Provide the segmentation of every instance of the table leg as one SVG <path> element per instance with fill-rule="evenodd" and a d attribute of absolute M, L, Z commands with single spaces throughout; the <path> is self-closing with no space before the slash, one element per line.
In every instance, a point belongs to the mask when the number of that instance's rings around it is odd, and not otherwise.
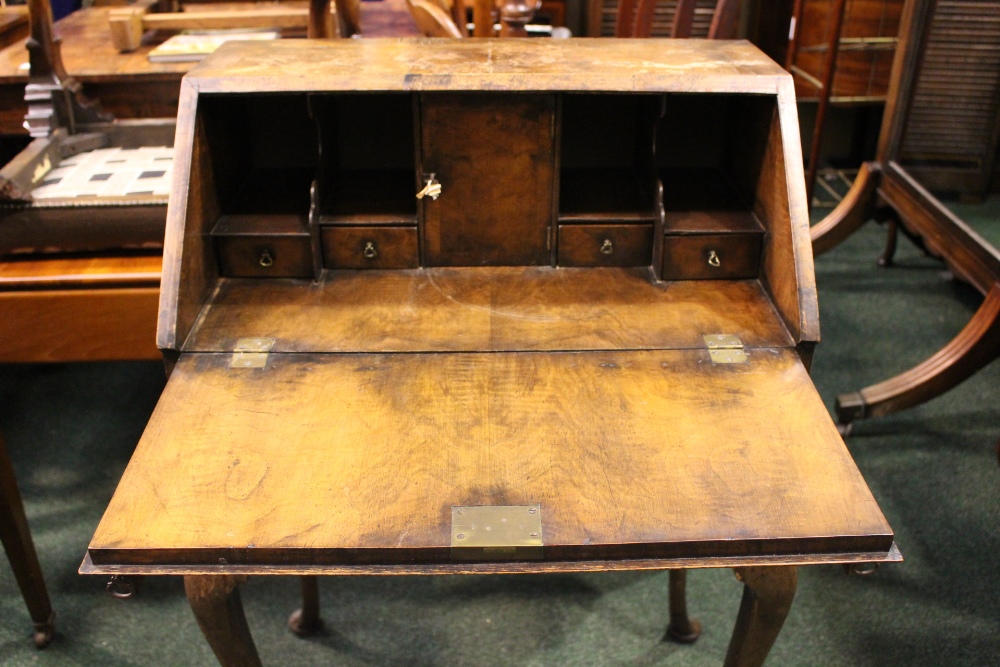
<path fill-rule="evenodd" d="M 789 612 L 797 584 L 797 572 L 795 566 L 771 566 L 735 568 L 736 575 L 744 584 L 744 592 L 735 628 L 728 649 L 724 667 L 758 667 L 763 664 Z"/>
<path fill-rule="evenodd" d="M 930 358 L 912 369 L 890 379 L 855 392 L 838 396 L 835 407 L 839 424 L 845 425 L 857 420 L 886 415 L 920 404 L 938 396 L 966 380 L 1000 355 L 1000 283 L 996 283 L 988 292 L 985 300 L 971 320 L 951 342 Z"/>
<path fill-rule="evenodd" d="M 887 228 L 886 246 L 877 261 L 878 265 L 884 267 L 888 267 L 892 266 L 897 248 L 898 237 L 899 233 L 899 223 L 894 215 L 888 219 Z"/>
<path fill-rule="evenodd" d="M 185 575 L 185 590 L 191 607 L 202 631 L 216 656 L 223 667 L 260 667 L 261 663 L 245 618 L 238 587 L 244 577 L 221 575 Z"/>
<path fill-rule="evenodd" d="M 296 636 L 305 637 L 313 635 L 322 627 L 322 620 L 320 616 L 318 577 L 314 576 L 301 576 L 302 598 L 302 607 L 292 613 L 288 621 L 288 627 Z"/>
<path fill-rule="evenodd" d="M 35 628 L 34 641 L 38 648 L 43 648 L 50 643 L 54 632 L 54 615 L 25 515 L 23 505 L 14 474 L 2 437 L 0 437 L 0 537 Z"/>
<path fill-rule="evenodd" d="M 670 620 L 664 637 L 680 643 L 693 643 L 701 635 L 701 626 L 698 620 L 689 618 L 686 603 L 686 570 L 669 570 L 669 598 Z"/>

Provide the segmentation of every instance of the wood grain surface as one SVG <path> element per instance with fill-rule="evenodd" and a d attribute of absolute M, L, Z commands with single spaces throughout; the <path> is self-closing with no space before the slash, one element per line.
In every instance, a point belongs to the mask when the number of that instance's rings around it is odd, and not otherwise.
<path fill-rule="evenodd" d="M 172 117 L 177 115 L 180 80 L 196 63 L 150 63 L 148 53 L 172 34 L 168 31 L 148 33 L 137 51 L 122 54 L 113 45 L 108 15 L 114 7 L 92 7 L 76 11 L 55 23 L 55 34 L 62 39 L 62 56 L 68 73 L 84 84 L 87 95 L 100 100 L 104 109 L 121 118 Z M 21 67 L 27 60 L 25 41 L 21 39 L 0 51 L 0 108 L 0 134 L 16 134 L 24 132 L 21 126 L 26 109 L 23 99 L 28 70 Z M 367 37 L 419 35 L 403 0 L 385 0 L 377 3 L 361 3 L 363 29 Z M 215 3 L 203 6 L 208 11 L 245 8 L 255 3 Z M 283 7 L 306 7 L 306 2 L 282 2 Z"/>
<path fill-rule="evenodd" d="M 162 259 L 158 254 L 124 255 L 114 257 L 88 256 L 52 258 L 25 258 L 0 262 L 0 291 L 97 287 L 158 286 Z"/>
<path fill-rule="evenodd" d="M 319 44 L 314 41 L 284 40 L 261 45 L 225 45 L 192 71 L 192 82 L 201 92 L 365 90 L 485 90 L 667 92 L 738 92 L 776 94 L 779 85 L 787 85 L 793 93 L 790 75 L 746 41 L 604 39 L 600 40 L 516 40 L 494 39 L 458 40 L 401 39 L 397 40 L 337 40 Z"/>
<path fill-rule="evenodd" d="M 712 365 L 705 350 L 571 353 L 350 355 L 271 354 L 264 369 L 231 369 L 226 354 L 182 355 L 89 548 L 94 564 L 315 564 L 448 561 L 452 505 L 541 503 L 546 559 L 709 557 L 890 550 L 892 534 L 794 351 L 757 348 L 748 364 Z"/>
<path fill-rule="evenodd" d="M 434 173 L 444 189 L 437 200 L 423 200 L 424 258 L 427 266 L 544 265 L 550 263 L 549 232 L 552 221 L 555 160 L 555 95 L 528 95 L 504 96 L 462 93 L 458 94 L 428 94 L 421 96 L 421 163 L 424 174 Z"/>
<path fill-rule="evenodd" d="M 258 281 L 223 279 L 183 348 L 187 351 L 232 351 L 238 337 L 275 337 L 275 352 L 400 352 L 704 348 L 702 334 L 723 333 L 738 334 L 749 347 L 785 347 L 794 343 L 757 281 L 722 281 L 651 284 L 648 269 L 606 268 L 488 267 L 405 271 L 330 272 L 323 283 L 286 280 Z"/>
<path fill-rule="evenodd" d="M 0 363 L 50 362 L 160 359 L 161 355 L 155 345 L 155 326 L 159 289 L 155 287 L 133 287 L 111 288 L 96 286 L 92 288 L 0 292 Z"/>
<path fill-rule="evenodd" d="M 211 161 L 233 156 L 208 156 L 205 136 L 209 105 L 223 93 L 374 91 L 426 91 L 507 92 L 558 91 L 756 93 L 742 97 L 762 121 L 736 153 L 759 162 L 745 176 L 747 192 L 756 200 L 753 210 L 769 233 L 762 261 L 762 281 L 796 342 L 818 340 L 818 318 L 793 88 L 790 77 L 749 43 L 688 40 L 584 40 L 555 43 L 556 40 L 397 40 L 343 40 L 319 43 L 286 41 L 225 47 L 204 62 L 185 79 L 179 122 L 175 182 L 165 242 L 164 286 L 157 344 L 163 349 L 179 350 L 184 346 L 198 312 L 202 312 L 215 285 L 202 232 L 217 219 L 219 203 L 213 180 L 221 178 Z M 426 252 L 433 241 L 434 225 L 429 223 L 425 232 Z M 475 198 L 465 197 L 462 205 L 470 211 Z M 767 150 L 762 171 L 759 160 L 765 143 Z M 216 127 L 213 141 L 227 129 Z"/>

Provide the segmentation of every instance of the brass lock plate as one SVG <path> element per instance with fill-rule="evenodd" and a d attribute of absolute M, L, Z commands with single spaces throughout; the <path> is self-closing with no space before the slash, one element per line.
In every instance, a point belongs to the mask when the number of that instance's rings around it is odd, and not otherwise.
<path fill-rule="evenodd" d="M 469 561 L 484 560 L 537 560 L 543 558 L 543 540 L 540 504 L 521 506 L 452 506 L 451 560 Z"/>

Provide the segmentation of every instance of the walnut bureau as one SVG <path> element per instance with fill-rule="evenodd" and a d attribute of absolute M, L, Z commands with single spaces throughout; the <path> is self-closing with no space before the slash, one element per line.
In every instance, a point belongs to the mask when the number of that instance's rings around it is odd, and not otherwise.
<path fill-rule="evenodd" d="M 347 40 L 226 45 L 182 81 L 157 338 L 170 370 L 169 382 L 91 544 L 81 570 L 89 574 L 183 575 L 194 613 L 222 664 L 259 664 L 237 596 L 242 575 L 533 573 L 636 569 L 672 569 L 671 621 L 675 636 L 685 621 L 682 572 L 687 568 L 734 567 L 746 588 L 727 660 L 728 665 L 761 665 L 786 616 L 795 590 L 796 566 L 826 563 L 865 564 L 901 560 L 892 534 L 808 376 L 808 363 L 820 333 L 791 77 L 748 43 L 674 40 Z"/>

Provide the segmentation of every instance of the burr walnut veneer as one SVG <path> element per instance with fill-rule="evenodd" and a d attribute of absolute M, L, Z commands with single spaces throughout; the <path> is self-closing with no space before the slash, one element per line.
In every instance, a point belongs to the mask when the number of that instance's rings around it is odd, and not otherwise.
<path fill-rule="evenodd" d="M 777 634 L 795 591 L 795 565 L 899 560 L 891 532 L 808 377 L 808 363 L 819 329 L 792 80 L 749 43 L 642 40 L 360 41 L 324 44 L 287 42 L 225 46 L 185 78 L 182 87 L 157 339 L 171 370 L 168 385 L 89 548 L 84 573 L 185 575 L 194 613 L 223 664 L 257 664 L 233 577 L 249 574 L 519 573 L 672 568 L 671 637 L 692 640 L 698 633 L 683 609 L 683 569 L 734 566 L 747 588 L 726 664 L 760 665 Z M 535 515 L 530 534 L 465 549 L 462 541 L 489 529 L 461 516 L 483 509 Z M 315 581 L 306 578 L 306 603 L 292 623 L 300 632 L 316 622 Z"/>

